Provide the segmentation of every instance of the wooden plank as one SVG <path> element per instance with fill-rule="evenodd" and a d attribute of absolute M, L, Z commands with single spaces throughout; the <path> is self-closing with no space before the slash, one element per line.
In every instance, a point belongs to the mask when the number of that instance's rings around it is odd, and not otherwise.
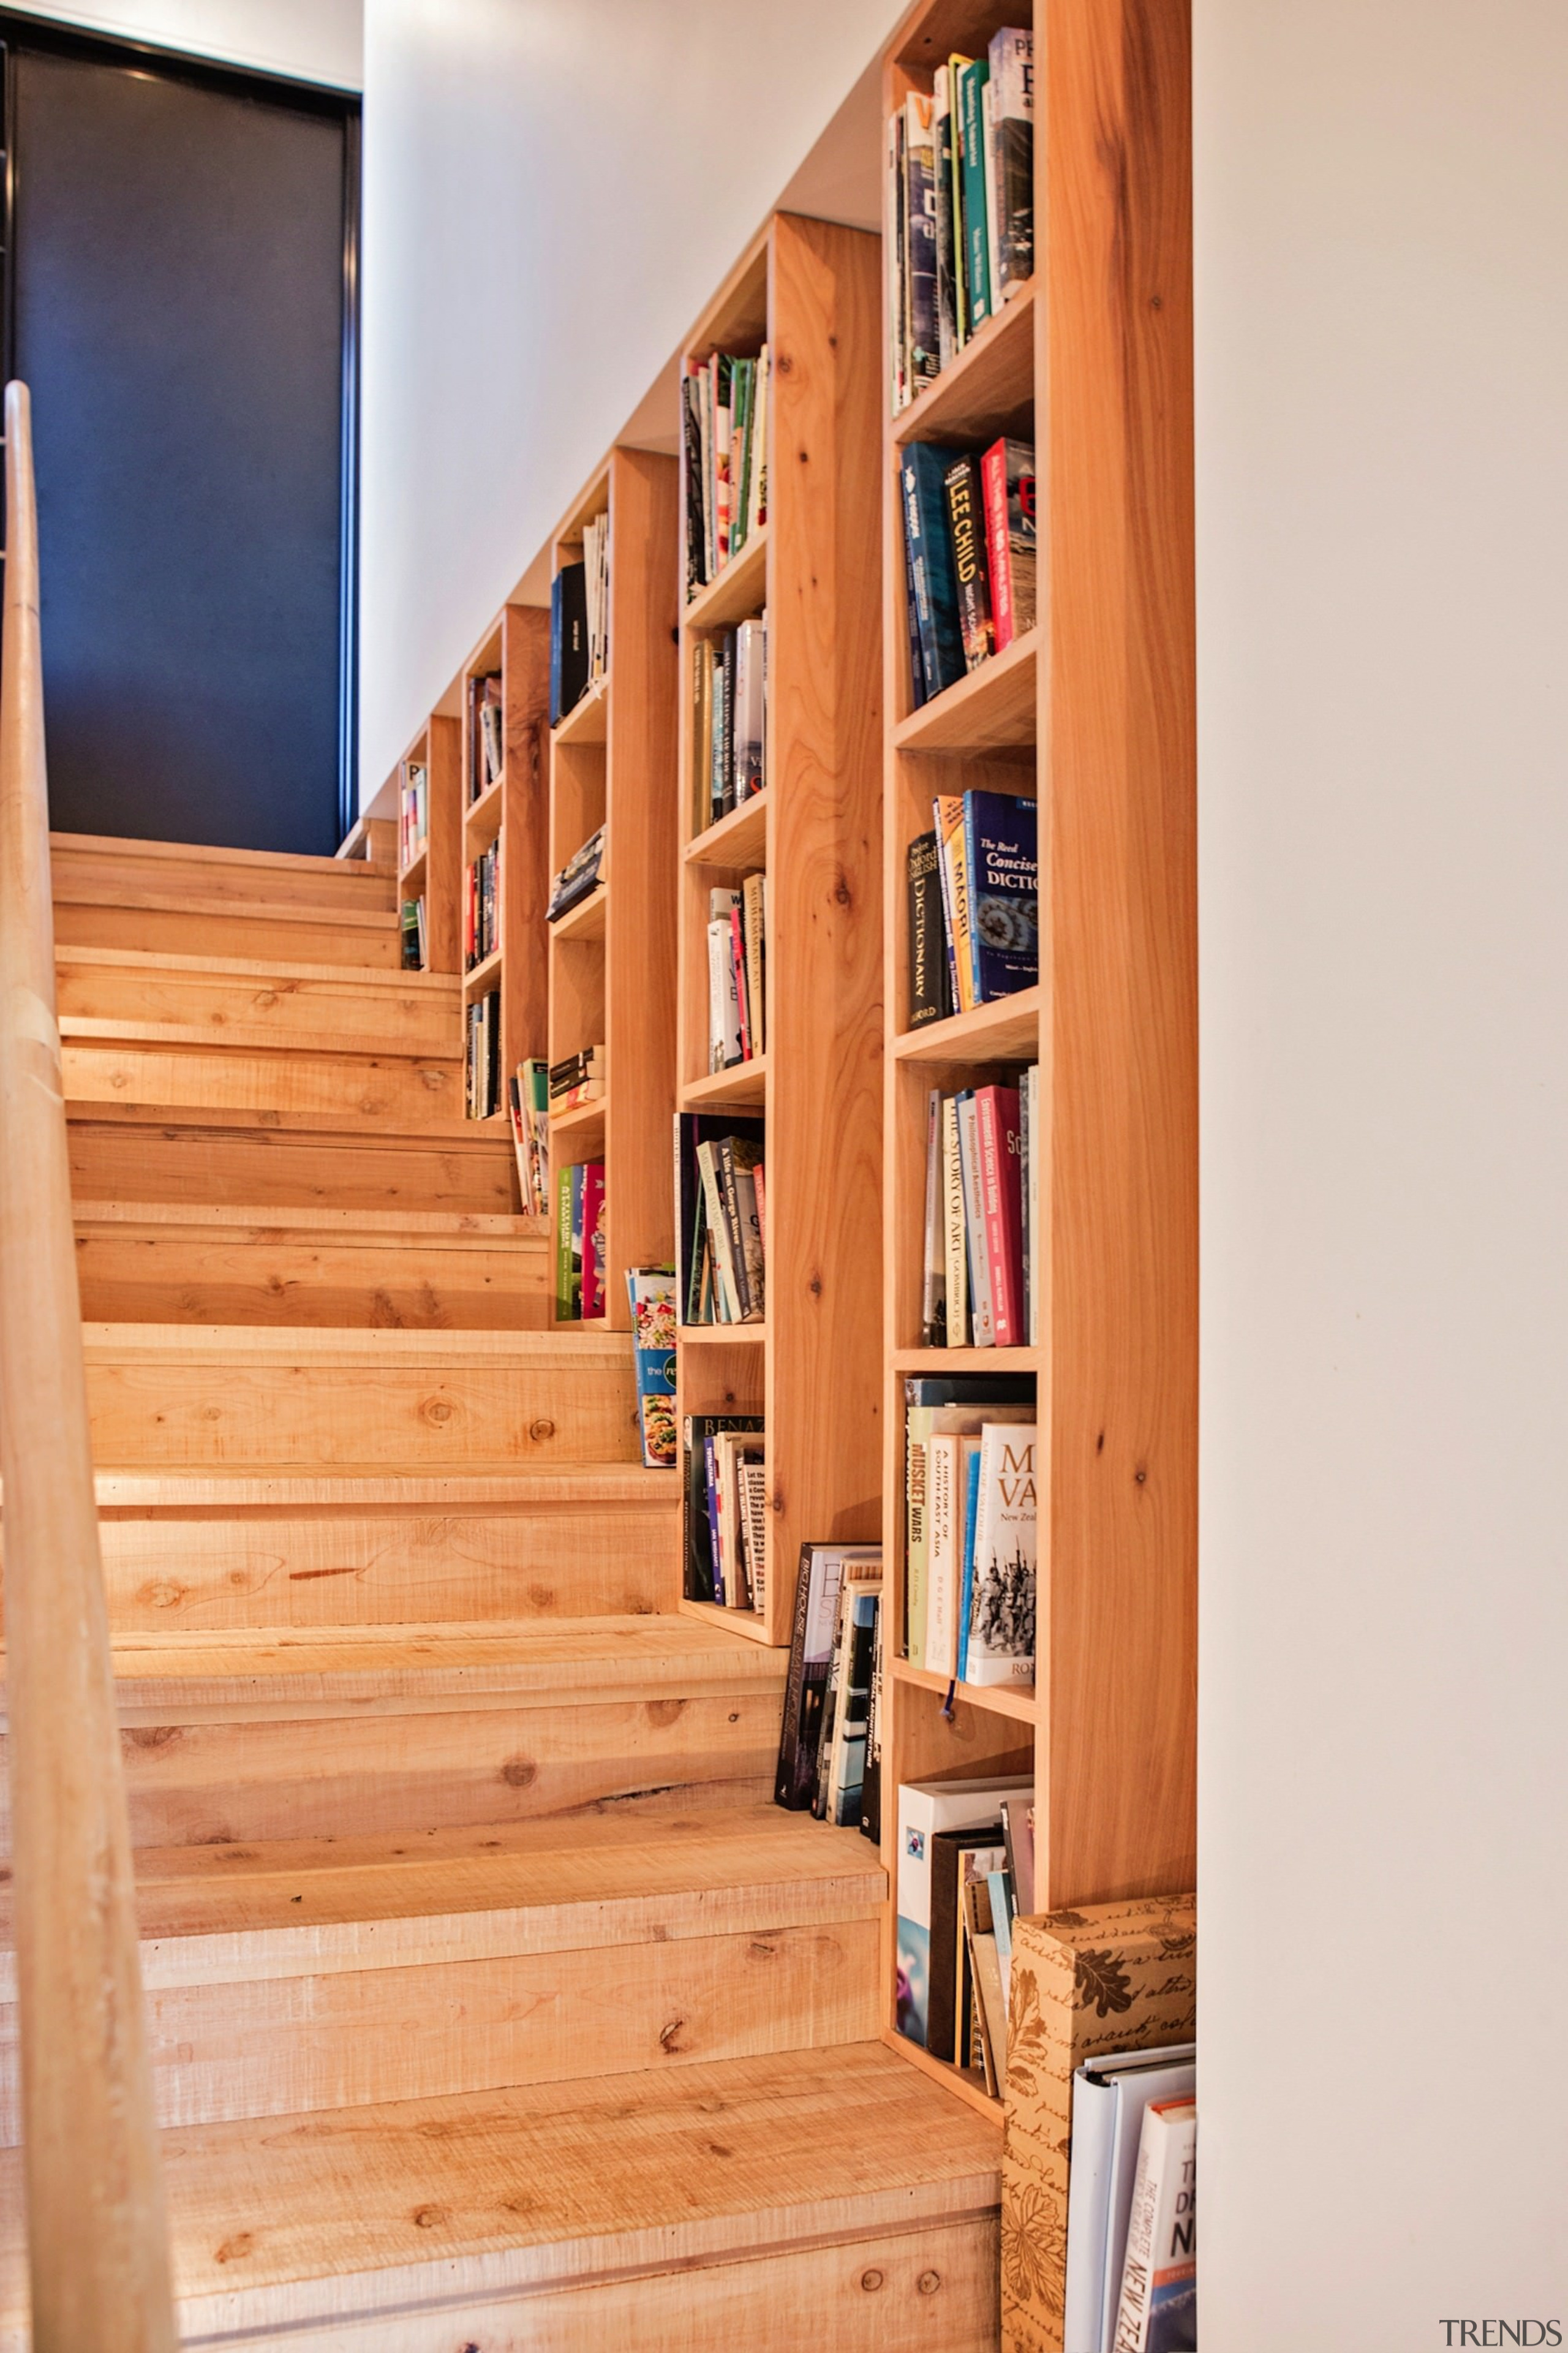
<path fill-rule="evenodd" d="M 1188 1888 L 1194 1877 L 1197 1319 L 1197 1164 L 1190 37 L 1187 0 L 1076 0 L 1052 20 L 1042 95 L 1036 212 L 1048 273 L 1036 332 L 1044 418 L 1050 715 L 1044 740 L 1041 937 L 1050 947 L 1049 1347 L 1052 1377 L 1041 1641 L 1047 1696 L 1037 1891 L 1043 1909 Z"/>
<path fill-rule="evenodd" d="M 287 966 L 258 961 L 73 947 L 57 949 L 57 995 L 61 1018 L 121 1025 L 121 1035 L 147 1023 L 209 1036 L 214 1046 L 237 1039 L 252 1043 L 307 1039 L 321 1047 L 370 1045 L 398 1052 L 452 1056 L 458 1021 L 457 987 L 449 979 L 411 973 L 349 970 L 331 965 Z"/>
<path fill-rule="evenodd" d="M 402 1506 L 174 1504 L 162 1511 L 100 1511 L 100 1532 L 110 1623 L 121 1630 L 334 1626 L 648 1613 L 673 1608 L 679 1591 L 678 1499 L 668 1480 L 660 1493 L 620 1498 L 595 1493 L 484 1504 L 447 1499 L 438 1481 L 422 1500 L 414 1481 L 403 1482 L 415 1492 Z M 608 1486 L 603 1473 L 596 1482 L 538 1481 L 545 1488 Z M 170 1490 L 188 1491 L 201 1482 L 168 1481 Z"/>
<path fill-rule="evenodd" d="M 456 720 L 437 713 L 430 719 L 427 742 L 429 821 L 426 861 L 426 889 L 429 971 L 438 974 L 457 974 L 461 968 L 462 821 L 460 725 Z M 460 1017 L 454 1014 L 455 1042 L 447 1048 L 451 1053 L 460 1050 Z"/>
<path fill-rule="evenodd" d="M 1038 632 L 1030 629 L 926 703 L 900 720 L 891 735 L 895 747 L 907 752 L 970 751 L 982 754 L 1035 744 L 1037 726 L 1036 660 L 1039 650 Z"/>
<path fill-rule="evenodd" d="M 294 853 L 248 850 L 136 839 L 52 833 L 49 840 L 55 897 L 69 897 L 82 887 L 119 896 L 142 892 L 178 897 L 189 893 L 209 903 L 226 902 L 237 908 L 248 902 L 384 914 L 392 909 L 395 864 Z"/>
<path fill-rule="evenodd" d="M 395 915 L 390 913 L 369 921 L 336 917 L 327 924 L 288 907 L 272 911 L 252 907 L 238 913 L 174 899 L 131 907 L 86 900 L 57 902 L 55 913 L 56 944 L 145 952 L 199 955 L 205 948 L 216 955 L 295 964 L 316 963 L 391 970 L 400 967 L 401 951 Z"/>
<path fill-rule="evenodd" d="M 773 223 L 770 285 L 774 448 L 806 461 L 775 465 L 768 597 L 772 800 L 768 823 L 768 1301 L 765 1388 L 772 1556 L 784 1570 L 770 1580 L 770 1632 L 785 1642 L 794 1607 L 792 1567 L 805 1540 L 876 1538 L 881 1527 L 879 1398 L 881 1160 L 880 631 L 877 455 L 880 429 L 879 242 L 859 232 L 784 216 Z"/>
<path fill-rule="evenodd" d="M 544 2337 L 547 2288 L 593 2297 L 634 2276 L 637 2296 L 658 2297 L 660 2337 L 634 2335 L 642 2304 L 621 2305 L 623 2341 L 674 2348 L 700 2340 L 710 2275 L 774 2263 L 767 2285 L 792 2278 L 788 2251 L 843 2258 L 843 2272 L 805 2273 L 825 2318 L 869 2306 L 877 2327 L 831 2344 L 963 2348 L 994 2345 L 994 2273 L 984 2293 L 999 2198 L 999 2132 L 873 2042 L 670 2070 L 640 2079 L 634 2102 L 623 2078 L 488 2094 L 479 2110 L 463 2097 L 341 2112 L 296 2135 L 250 2124 L 190 2127 L 167 2137 L 167 2164 L 185 2336 L 289 2326 L 319 2353 L 358 2315 L 365 2345 L 452 2348 L 473 2340 L 468 2319 L 489 2297 L 518 2297 L 497 2344 L 597 2353 L 600 2307 L 570 2336 Z M 796 2343 L 806 2308 L 786 2295 L 757 2306 L 749 2279 L 730 2293 L 736 2327 L 710 2340 L 758 2344 L 758 2310 L 779 2315 L 778 2345 Z M 2 2199 L 0 2306 L 14 2330 L 20 2304 L 12 2199 Z M 908 2249 L 915 2295 L 887 2271 L 895 2240 Z M 431 2329 L 398 2338 L 386 2332 L 415 2325 L 405 2307 L 425 2304 Z M 949 2247 L 961 2265 L 947 2307 Z"/>
<path fill-rule="evenodd" d="M 365 1330 L 353 1335 L 254 1327 L 187 1327 L 148 1325 L 89 1325 L 85 1337 L 95 1458 L 110 1463 L 177 1466 L 379 1461 L 417 1466 L 481 1458 L 496 1461 L 630 1461 L 637 1451 L 633 1373 L 626 1346 L 573 1357 L 553 1336 L 540 1333 Z"/>
<path fill-rule="evenodd" d="M 611 1076 L 605 1111 L 606 1224 L 605 1313 L 612 1329 L 629 1330 L 628 1268 L 671 1262 L 674 1240 L 671 1126 L 674 1113 L 678 749 L 676 620 L 679 565 L 677 466 L 673 459 L 617 448 L 610 460 L 612 691 L 605 766 L 606 860 L 612 898 L 604 952 L 605 1040 Z"/>
<path fill-rule="evenodd" d="M 523 1060 L 544 1058 L 548 1050 L 548 954 L 543 917 L 550 881 L 548 733 L 550 645 L 549 614 L 539 608 L 509 604 L 501 617 L 505 755 L 503 783 L 501 1066 L 504 1081 Z"/>
<path fill-rule="evenodd" d="M 896 443 L 921 440 L 985 445 L 1008 431 L 1032 440 L 1034 428 L 1034 309 L 1037 285 L 1032 279 L 1007 300 L 1000 312 L 984 323 L 939 376 L 894 422 Z"/>
<path fill-rule="evenodd" d="M 374 818 L 363 812 L 345 836 L 334 855 L 338 860 L 359 860 L 384 865 L 396 860 L 398 827 L 395 819 Z"/>
<path fill-rule="evenodd" d="M 80 1023 L 62 1022 L 64 1082 L 73 1103 L 134 1102 L 151 1107 L 239 1108 L 263 1113 L 356 1116 L 375 1125 L 412 1126 L 451 1120 L 461 1111 L 461 1067 L 457 1059 L 306 1051 L 281 1048 L 270 1052 L 186 1043 L 156 1044 L 82 1035 Z"/>
<path fill-rule="evenodd" d="M 343 1212 L 300 1212 L 273 1223 L 258 1223 L 254 1212 L 174 1207 L 82 1203 L 76 1211 L 77 1268 L 84 1316 L 90 1321 L 345 1327 L 521 1329 L 542 1326 L 548 1319 L 547 1231 L 541 1220 L 427 1217 L 417 1224 L 384 1218 L 367 1229 Z"/>
<path fill-rule="evenodd" d="M 79 1198 L 266 1208 L 331 1206 L 362 1209 L 505 1213 L 515 1209 L 518 1197 L 513 1148 L 505 1130 L 458 1119 L 412 1129 L 375 1129 L 344 1121 L 341 1114 L 269 1116 L 231 1108 L 68 1103 L 72 1187 Z"/>

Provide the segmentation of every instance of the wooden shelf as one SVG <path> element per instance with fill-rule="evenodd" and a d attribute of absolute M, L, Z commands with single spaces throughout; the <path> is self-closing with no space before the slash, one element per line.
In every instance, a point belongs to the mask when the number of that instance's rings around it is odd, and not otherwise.
<path fill-rule="evenodd" d="M 1035 1687 L 978 1686 L 965 1683 L 954 1685 L 956 1699 L 992 1714 L 1005 1716 L 1032 1725 L 1037 1720 Z M 950 1685 L 950 1679 L 912 1665 L 907 1659 L 895 1655 L 889 1662 L 894 1680 L 944 1699 Z"/>
<path fill-rule="evenodd" d="M 609 889 L 607 882 L 600 882 L 594 891 L 550 925 L 552 936 L 557 942 L 603 942 L 606 935 Z"/>
<path fill-rule="evenodd" d="M 913 1030 L 896 1032 L 891 1041 L 892 1055 L 900 1062 L 949 1064 L 968 1060 L 1038 1060 L 1042 1003 L 1038 983 L 1029 988 Z"/>
<path fill-rule="evenodd" d="M 894 440 L 900 445 L 914 440 L 986 444 L 1008 431 L 1033 438 L 1029 416 L 1034 399 L 1035 281 L 1031 280 L 968 342 L 960 354 L 894 422 Z"/>
<path fill-rule="evenodd" d="M 498 988 L 500 984 L 503 961 L 503 949 L 500 945 L 464 976 L 463 989 L 464 1003 L 469 1004 Z"/>
<path fill-rule="evenodd" d="M 464 840 L 466 862 L 472 863 L 493 841 L 500 828 L 504 806 L 505 775 L 467 806 L 464 814 Z"/>
<path fill-rule="evenodd" d="M 607 673 L 586 691 L 571 711 L 564 715 L 552 731 L 552 741 L 556 747 L 567 747 L 578 744 L 603 744 L 608 740 L 610 677 Z"/>
<path fill-rule="evenodd" d="M 957 2067 L 933 2057 L 929 2052 L 889 2028 L 882 2032 L 882 2042 L 949 2092 L 963 2099 L 985 2117 L 1000 2124 L 1004 2116 L 1003 2103 L 985 2093 L 983 2077 L 974 2070 Z"/>
<path fill-rule="evenodd" d="M 1001 1377 L 1037 1373 L 1039 1351 L 1034 1347 L 916 1346 L 891 1351 L 891 1369 L 901 1375 L 925 1374 L 936 1378 L 948 1375 L 992 1374 Z"/>
<path fill-rule="evenodd" d="M 428 859 L 426 843 L 416 854 L 407 866 L 398 872 L 398 893 L 400 902 L 417 897 L 426 885 Z"/>
<path fill-rule="evenodd" d="M 684 1599 L 680 1604 L 682 1611 L 692 1617 L 722 1628 L 725 1631 L 742 1635 L 760 1643 L 768 1644 L 771 1641 L 767 1620 L 752 1609 L 731 1609 L 713 1603 Z"/>
<path fill-rule="evenodd" d="M 1039 644 L 1039 631 L 1033 628 L 900 723 L 892 732 L 892 747 L 900 752 L 984 754 L 1032 746 L 1037 741 L 1037 654 Z"/>
<path fill-rule="evenodd" d="M 725 1107 L 763 1108 L 767 1091 L 767 1058 L 763 1054 L 684 1085 L 681 1091 L 681 1108 L 691 1112 Z"/>
<path fill-rule="evenodd" d="M 605 1094 L 594 1102 L 548 1114 L 551 1143 L 563 1139 L 575 1143 L 604 1131 L 609 1093 L 607 1088 Z"/>
<path fill-rule="evenodd" d="M 771 524 L 764 524 L 746 543 L 738 556 L 687 604 L 681 621 L 685 630 L 710 631 L 729 627 L 760 611 L 765 599 L 767 554 L 771 538 Z"/>
<path fill-rule="evenodd" d="M 678 1343 L 698 1346 L 743 1345 L 763 1346 L 769 1335 L 766 1320 L 736 1324 L 691 1324 L 683 1323 L 677 1325 Z"/>
<path fill-rule="evenodd" d="M 764 865 L 767 817 L 770 796 L 765 787 L 691 840 L 683 851 L 687 864 L 725 871 L 759 870 Z"/>

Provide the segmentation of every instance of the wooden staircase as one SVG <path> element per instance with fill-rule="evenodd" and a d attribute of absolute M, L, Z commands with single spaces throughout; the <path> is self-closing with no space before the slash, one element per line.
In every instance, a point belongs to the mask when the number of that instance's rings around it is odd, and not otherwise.
<path fill-rule="evenodd" d="M 625 1336 L 550 1330 L 543 1231 L 518 1215 L 509 1137 L 462 1119 L 458 980 L 398 971 L 393 872 L 384 865 L 61 837 L 54 845 L 58 975 L 89 1406 L 183 2342 L 279 2342 L 305 2353 L 591 2353 L 591 2348 L 988 2348 L 996 2342 L 997 2133 L 880 2043 L 879 1960 L 887 1885 L 874 1848 L 771 1805 L 784 1657 L 680 1609 L 676 1481 L 637 1460 L 632 1366 Z M 0 2349 L 26 2345 L 13 1982 L 0 1989 Z"/>

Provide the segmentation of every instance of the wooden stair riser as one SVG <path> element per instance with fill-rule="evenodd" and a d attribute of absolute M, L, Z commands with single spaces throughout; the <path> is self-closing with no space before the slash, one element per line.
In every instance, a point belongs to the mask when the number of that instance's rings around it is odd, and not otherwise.
<path fill-rule="evenodd" d="M 195 900 L 243 909 L 258 905 L 325 919 L 346 913 L 391 913 L 395 907 L 396 881 L 393 868 L 367 860 L 349 861 L 299 854 L 231 850 L 156 841 L 55 834 L 51 839 L 52 881 L 56 899 L 94 898 L 104 903 L 132 906 L 145 895 Z"/>
<path fill-rule="evenodd" d="M 780 1694 L 775 1689 L 693 1693 L 668 1685 L 596 1704 L 561 1701 L 352 1715 L 332 1709 L 228 1722 L 138 1721 L 123 1729 L 122 1753 L 133 1845 L 157 1847 L 405 1831 L 533 1820 L 608 1806 L 640 1805 L 656 1810 L 757 1803 L 770 1796 L 777 1752 Z M 9 1851 L 8 1800 L 0 1838 Z"/>
<path fill-rule="evenodd" d="M 338 1125 L 319 1133 L 307 1126 L 202 1123 L 199 1115 L 160 1119 L 155 1112 L 126 1110 L 98 1115 L 87 1106 L 72 1105 L 68 1134 L 73 1195 L 79 1199 L 262 1208 L 329 1208 L 349 1210 L 513 1214 L 519 1203 L 513 1147 L 505 1129 L 472 1123 L 467 1134 L 347 1134 Z"/>
<path fill-rule="evenodd" d="M 376 914 L 373 920 L 346 922 L 338 914 L 326 923 L 287 908 L 236 913 L 206 903 L 194 906 L 174 902 L 134 907 L 57 897 L 53 907 L 57 945 L 120 950 L 298 964 L 335 964 L 394 972 L 401 968 L 402 952 L 394 912 Z"/>
<path fill-rule="evenodd" d="M 158 1633 L 176 1629 L 295 1628 L 636 1615 L 675 1610 L 680 1593 L 678 1499 L 597 1503 L 588 1493 L 580 1504 L 506 1509 L 395 1510 L 380 1514 L 219 1511 L 152 1517 L 100 1513 L 100 1532 L 110 1623 L 115 1630 Z"/>
<path fill-rule="evenodd" d="M 89 1321 L 289 1325 L 317 1328 L 539 1329 L 549 1324 L 552 1295 L 547 1230 L 542 1226 L 525 1239 L 487 1240 L 478 1236 L 447 1244 L 363 1235 L 336 1240 L 280 1227 L 139 1226 L 127 1218 L 108 1224 L 78 1216 L 77 1261 L 83 1316 Z"/>
<path fill-rule="evenodd" d="M 865 1905 L 858 1914 L 801 1926 L 761 1917 L 742 1932 L 533 1953 L 516 1951 L 421 1964 L 158 1988 L 156 1950 L 148 1958 L 146 2000 L 159 2119 L 165 2126 L 199 2125 L 370 2105 L 384 2098 L 390 2074 L 403 2098 L 434 2097 L 866 2041 L 878 2031 L 875 1968 L 879 1921 Z M 16 2010 L 0 2008 L 0 2136 L 8 2146 L 17 2139 Z"/>
<path fill-rule="evenodd" d="M 153 1025 L 205 1035 L 216 1049 L 238 1040 L 253 1045 L 300 1043 L 321 1050 L 334 1045 L 352 1050 L 447 1057 L 460 1029 L 458 980 L 410 974 L 388 976 L 349 970 L 329 974 L 313 966 L 296 971 L 252 961 L 234 969 L 195 958 L 117 955 L 61 946 L 57 950 L 57 1005 L 61 1021 L 115 1024 L 125 1036 Z"/>
<path fill-rule="evenodd" d="M 819 2346 L 838 2353 L 994 2353 L 998 2342 L 999 2220 L 990 2212 L 957 2223 L 899 2230 L 820 2243 L 805 2242 L 753 2258 L 645 2272 L 596 2284 L 500 2299 L 466 2297 L 439 2306 L 268 2332 L 289 2353 L 600 2353 L 618 2344 L 643 2353 L 691 2353 L 692 2347 Z M 9 2341 L 0 2337 L 0 2353 L 14 2353 Z"/>
<path fill-rule="evenodd" d="M 460 1468 L 474 1460 L 539 1467 L 632 1461 L 639 1458 L 633 1369 L 543 1361 L 536 1365 L 454 1357 L 420 1363 L 353 1358 L 347 1351 L 218 1356 L 195 1350 L 184 1360 L 167 1352 L 138 1358 L 131 1345 L 89 1339 L 88 1386 L 95 1460 L 118 1466 L 219 1467 L 295 1464 L 315 1468 L 364 1461 L 409 1469 Z"/>
<path fill-rule="evenodd" d="M 62 1063 L 67 1094 L 75 1103 L 125 1103 L 176 1108 L 236 1108 L 261 1113 L 331 1115 L 342 1121 L 363 1120 L 368 1126 L 408 1128 L 460 1118 L 464 1107 L 461 1061 L 455 1054 L 420 1059 L 329 1051 L 270 1051 L 198 1045 L 163 1045 L 83 1038 L 64 1022 Z"/>

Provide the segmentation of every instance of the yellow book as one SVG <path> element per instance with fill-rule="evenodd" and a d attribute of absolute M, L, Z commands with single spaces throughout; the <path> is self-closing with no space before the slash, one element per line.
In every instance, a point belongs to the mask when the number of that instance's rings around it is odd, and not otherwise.
<path fill-rule="evenodd" d="M 967 860 L 963 796 L 941 796 L 933 803 L 944 913 L 952 953 L 957 1007 L 960 1012 L 973 1009 L 974 998 Z"/>

